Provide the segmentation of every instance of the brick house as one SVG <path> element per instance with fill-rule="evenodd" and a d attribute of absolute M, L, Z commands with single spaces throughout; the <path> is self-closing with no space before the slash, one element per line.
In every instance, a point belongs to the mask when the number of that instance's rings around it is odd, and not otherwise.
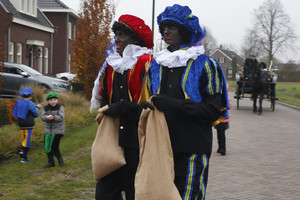
<path fill-rule="evenodd" d="M 54 27 L 37 6 L 37 0 L 0 0 L 0 41 L 6 56 L 5 61 L 25 64 L 33 68 L 42 73 L 47 74 L 51 71 L 52 49 L 53 41 Z"/>
<path fill-rule="evenodd" d="M 243 72 L 244 59 L 234 52 L 232 51 L 227 50 L 220 48 L 218 48 L 216 49 L 209 55 L 217 59 L 221 66 L 224 73 L 226 77 L 230 78 L 234 78 L 236 72 L 241 73 Z"/>
<path fill-rule="evenodd" d="M 0 42 L 4 51 L 6 56 L 5 61 L 24 64 L 29 66 L 44 74 L 51 75 L 61 72 L 70 71 L 71 40 L 74 39 L 74 36 L 76 20 L 79 19 L 78 15 L 59 0 L 0 0 Z"/>
<path fill-rule="evenodd" d="M 80 18 L 75 11 L 69 8 L 59 0 L 38 0 L 38 6 L 45 15 L 51 22 L 54 25 L 55 29 L 53 47 L 53 69 L 52 73 L 55 74 L 61 72 L 70 71 L 71 67 L 71 45 L 72 39 L 73 41 L 75 37 L 76 25 L 76 21 Z"/>

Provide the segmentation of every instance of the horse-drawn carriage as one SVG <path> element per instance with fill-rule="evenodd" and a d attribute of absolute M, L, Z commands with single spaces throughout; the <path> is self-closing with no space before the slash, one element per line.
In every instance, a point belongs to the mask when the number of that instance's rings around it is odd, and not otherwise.
<path fill-rule="evenodd" d="M 278 99 L 276 96 L 276 89 L 277 75 L 273 73 L 271 67 L 267 70 L 261 70 L 261 69 L 255 65 L 256 71 L 254 70 L 249 74 L 250 75 L 245 77 L 240 75 L 239 73 L 236 73 L 236 90 L 234 98 L 238 99 L 237 100 L 237 109 L 239 109 L 239 101 L 243 99 L 244 98 L 251 98 L 253 101 L 253 112 L 257 112 L 256 102 L 259 95 L 259 103 L 258 114 L 262 114 L 262 103 L 263 99 L 267 99 L 269 100 L 271 104 L 270 108 L 273 112 L 275 109 L 275 103 Z"/>

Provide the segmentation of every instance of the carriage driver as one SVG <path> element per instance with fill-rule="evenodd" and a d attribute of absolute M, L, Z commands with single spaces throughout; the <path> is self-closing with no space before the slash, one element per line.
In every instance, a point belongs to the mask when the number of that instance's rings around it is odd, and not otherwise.
<path fill-rule="evenodd" d="M 253 60 L 256 60 L 256 56 L 254 55 L 250 55 L 250 57 L 245 59 L 245 61 L 243 69 L 243 74 L 245 78 L 246 79 L 249 75 L 250 71 L 249 73 L 250 62 Z"/>

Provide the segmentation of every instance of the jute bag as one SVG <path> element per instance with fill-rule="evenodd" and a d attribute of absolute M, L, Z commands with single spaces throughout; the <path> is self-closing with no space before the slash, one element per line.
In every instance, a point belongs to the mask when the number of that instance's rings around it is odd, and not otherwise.
<path fill-rule="evenodd" d="M 109 107 L 107 106 L 99 109 L 98 112 L 99 112 L 96 118 L 96 120 L 99 126 L 97 132 L 95 139 L 92 145 L 91 155 L 93 174 L 94 172 L 94 179 L 97 180 L 107 175 L 116 170 L 122 166 L 126 164 L 122 147 L 119 146 L 119 119 L 110 117 L 103 114 L 103 112 Z"/>
<path fill-rule="evenodd" d="M 135 179 L 135 200 L 180 200 L 182 199 L 174 183 L 174 166 L 173 155 L 168 129 L 164 115 L 164 114 L 156 109 L 152 110 L 148 109 L 144 109 L 141 115 L 138 128 L 140 151 L 140 159 Z"/>

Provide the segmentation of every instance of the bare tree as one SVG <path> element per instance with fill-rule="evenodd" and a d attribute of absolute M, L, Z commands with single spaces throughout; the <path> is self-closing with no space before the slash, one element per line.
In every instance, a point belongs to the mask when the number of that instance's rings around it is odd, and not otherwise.
<path fill-rule="evenodd" d="M 291 24 L 289 16 L 285 14 L 283 5 L 281 4 L 280 0 L 266 0 L 259 8 L 254 10 L 254 24 L 253 28 L 254 38 L 260 46 L 258 47 L 267 55 L 269 64 L 273 59 L 274 55 L 280 50 L 284 49 L 288 49 L 292 47 L 292 43 L 296 38 L 293 28 Z"/>
<path fill-rule="evenodd" d="M 253 29 L 248 29 L 244 38 L 244 43 L 241 48 L 242 55 L 246 58 L 250 56 L 250 55 L 254 55 L 258 58 L 259 58 L 263 57 L 261 47 L 260 49 L 259 41 L 255 38 L 257 30 Z"/>
<path fill-rule="evenodd" d="M 103 63 L 105 59 L 105 51 L 111 43 L 111 23 L 113 19 L 114 15 L 115 9 L 114 1 L 110 0 L 82 0 L 81 9 L 79 14 L 80 18 L 77 22 L 76 35 L 76 39 L 73 41 L 72 46 L 73 53 L 72 56 L 72 63 L 73 67 L 72 72 L 76 73 L 80 82 L 84 84 L 85 88 L 84 92 L 86 97 L 90 98 L 93 85 L 94 81 L 97 76 L 99 70 Z"/>
<path fill-rule="evenodd" d="M 205 27 L 206 31 L 206 35 L 204 39 L 203 44 L 205 51 L 206 54 L 208 55 L 212 53 L 212 51 L 216 49 L 218 45 L 217 46 L 217 42 L 216 40 L 213 36 L 209 28 Z"/>

